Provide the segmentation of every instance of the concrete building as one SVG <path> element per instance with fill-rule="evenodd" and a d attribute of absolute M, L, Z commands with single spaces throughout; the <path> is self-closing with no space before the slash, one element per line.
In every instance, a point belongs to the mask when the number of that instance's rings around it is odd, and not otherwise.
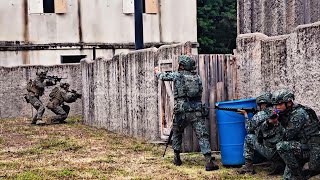
<path fill-rule="evenodd" d="M 37 65 L 35 64 L 46 65 L 79 62 L 83 57 L 92 58 L 94 55 L 109 58 L 120 52 L 127 52 L 134 48 L 134 0 L 21 0 L 6 0 L 0 2 L 0 66 L 13 66 L 25 64 Z M 197 38 L 196 9 L 196 0 L 143 0 L 144 8 L 143 20 L 144 28 L 144 37 L 145 47 L 159 46 L 165 44 L 190 41 L 196 46 Z"/>

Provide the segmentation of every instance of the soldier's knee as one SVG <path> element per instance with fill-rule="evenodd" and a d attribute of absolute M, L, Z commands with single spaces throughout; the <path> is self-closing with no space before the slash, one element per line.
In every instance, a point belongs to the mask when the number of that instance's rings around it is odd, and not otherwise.
<path fill-rule="evenodd" d="M 66 105 L 64 105 L 63 108 L 64 111 L 68 114 L 70 110 L 70 107 Z"/>
<path fill-rule="evenodd" d="M 282 153 L 290 151 L 290 146 L 288 142 L 284 141 L 280 142 L 276 144 L 276 148 L 277 152 Z"/>
<path fill-rule="evenodd" d="M 66 119 L 68 115 L 67 113 L 63 113 L 65 114 L 61 114 L 62 119 Z"/>

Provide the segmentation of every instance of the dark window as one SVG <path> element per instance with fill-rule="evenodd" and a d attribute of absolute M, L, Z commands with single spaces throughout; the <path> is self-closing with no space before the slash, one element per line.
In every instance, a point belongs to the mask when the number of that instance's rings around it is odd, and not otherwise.
<path fill-rule="evenodd" d="M 43 7 L 44 13 L 54 13 L 55 9 L 54 8 L 54 0 L 43 0 Z"/>
<path fill-rule="evenodd" d="M 142 9 L 143 13 L 146 13 L 146 5 L 145 0 L 142 0 Z"/>
<path fill-rule="evenodd" d="M 85 55 L 64 55 L 62 56 L 61 57 L 61 63 L 79 63 L 81 59 L 88 57 Z"/>

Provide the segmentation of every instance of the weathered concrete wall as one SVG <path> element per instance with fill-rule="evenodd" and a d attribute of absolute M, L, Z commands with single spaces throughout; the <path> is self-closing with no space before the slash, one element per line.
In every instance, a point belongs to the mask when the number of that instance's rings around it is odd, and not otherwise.
<path fill-rule="evenodd" d="M 269 36 L 281 35 L 286 34 L 293 32 L 295 28 L 299 25 L 311 23 L 316 22 L 320 20 L 320 0 L 254 0 L 238 0 L 238 34 L 252 33 L 257 32 L 263 33 Z"/>
<path fill-rule="evenodd" d="M 28 80 L 36 78 L 36 72 L 43 70 L 48 70 L 48 75 L 56 75 L 60 77 L 67 78 L 62 80 L 61 82 L 66 82 L 70 83 L 70 88 L 76 90 L 81 93 L 82 88 L 81 77 L 80 64 L 65 64 L 67 65 L 43 66 L 20 66 L 8 68 L 9 67 L 0 67 L 0 118 L 4 118 L 25 117 L 31 118 L 32 114 L 35 114 L 35 112 L 31 105 L 25 102 L 24 96 L 27 92 L 26 87 Z M 70 104 L 71 109 L 70 116 L 77 115 L 82 115 L 82 101 L 78 100 L 74 103 Z M 52 86 L 45 89 L 45 94 L 41 98 L 42 102 L 46 105 L 48 101 L 48 95 L 55 86 Z M 48 117 L 54 115 L 50 110 L 46 109 L 44 116 Z"/>
<path fill-rule="evenodd" d="M 98 59 L 94 61 L 86 60 L 81 61 L 82 81 L 83 85 L 82 89 L 84 102 L 83 103 L 83 120 L 85 124 L 92 126 L 105 128 L 111 131 L 131 136 L 143 138 L 150 140 L 154 140 L 160 138 L 160 127 L 158 113 L 158 82 L 153 71 L 159 60 L 172 58 L 176 58 L 187 51 L 183 51 L 185 44 L 178 44 L 180 45 L 164 46 L 158 49 L 154 48 L 136 51 L 125 54 L 116 55 L 111 59 Z M 191 46 L 188 48 L 191 53 Z"/>
<path fill-rule="evenodd" d="M 10 67 L 11 66 L 15 66 L 18 64 L 43 65 L 50 65 L 61 64 L 61 56 L 74 55 L 86 55 L 88 59 L 89 58 L 92 59 L 93 57 L 93 50 L 89 49 L 75 49 L 69 48 L 71 49 L 67 49 L 45 50 L 40 50 L 18 51 L 0 51 L 0 66 Z M 108 58 L 112 58 L 115 52 L 111 49 L 96 49 L 96 57 L 103 56 Z M 122 51 L 129 51 L 126 49 L 122 49 Z"/>
<path fill-rule="evenodd" d="M 262 91 L 273 91 L 282 88 L 287 88 L 294 91 L 296 98 L 296 102 L 313 107 L 320 115 L 320 101 L 318 100 L 320 97 L 320 65 L 319 61 L 320 57 L 320 22 L 311 24 L 298 26 L 293 33 L 286 35 L 272 37 L 268 37 L 262 34 L 258 33 L 239 35 L 237 39 L 237 62 L 239 67 L 238 78 L 238 82 L 239 97 L 243 98 L 248 97 L 254 97 Z"/>

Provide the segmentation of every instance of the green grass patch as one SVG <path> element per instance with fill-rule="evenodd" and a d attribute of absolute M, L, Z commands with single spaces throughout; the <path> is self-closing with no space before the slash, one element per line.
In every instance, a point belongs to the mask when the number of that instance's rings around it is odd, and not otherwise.
<path fill-rule="evenodd" d="M 16 154 L 20 156 L 30 155 L 34 155 L 43 153 L 43 150 L 40 148 L 36 146 L 37 147 L 33 147 L 25 149 L 24 149 L 14 152 Z"/>
<path fill-rule="evenodd" d="M 96 160 L 93 162 L 102 163 L 114 163 L 117 161 L 114 160 L 114 156 L 112 155 L 108 155 L 107 157 Z"/>
<path fill-rule="evenodd" d="M 43 178 L 42 174 L 38 173 L 39 172 L 29 171 L 24 171 L 26 172 L 19 173 L 15 178 L 15 179 L 20 180 L 42 180 Z"/>
<path fill-rule="evenodd" d="M 147 151 L 152 151 L 153 147 L 152 149 L 152 146 L 145 144 L 139 143 L 135 143 L 137 144 L 134 144 L 131 146 L 129 148 L 136 152 Z"/>
<path fill-rule="evenodd" d="M 72 117 L 68 117 L 66 120 L 67 122 L 71 124 L 80 123 L 82 122 L 82 116 L 70 116 Z"/>
<path fill-rule="evenodd" d="M 78 144 L 74 141 L 71 139 L 43 139 L 45 140 L 40 140 L 39 148 L 46 150 L 66 151 L 73 151 L 73 152 L 77 151 L 82 148 L 82 146 Z"/>
<path fill-rule="evenodd" d="M 63 178 L 65 178 L 70 177 L 68 178 L 73 177 L 74 177 L 75 174 L 73 170 L 67 169 L 63 169 L 61 170 L 60 170 L 56 172 L 56 176 Z"/>
<path fill-rule="evenodd" d="M 5 140 L 4 139 L 0 137 L 0 145 L 5 144 Z"/>
<path fill-rule="evenodd" d="M 15 169 L 19 167 L 19 163 L 17 162 L 4 161 L 0 161 L 0 169 Z"/>
<path fill-rule="evenodd" d="M 114 171 L 114 173 L 115 175 L 120 176 L 121 176 L 125 177 L 130 175 L 130 173 L 124 169 L 120 169 L 120 168 Z"/>

